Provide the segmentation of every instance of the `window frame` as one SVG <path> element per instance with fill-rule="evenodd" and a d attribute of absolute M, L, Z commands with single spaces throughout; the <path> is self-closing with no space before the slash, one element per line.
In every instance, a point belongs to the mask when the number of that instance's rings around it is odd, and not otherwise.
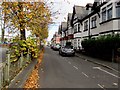
<path fill-rule="evenodd" d="M 80 27 L 80 23 L 76 24 L 79 26 L 77 26 L 78 32 L 81 32 Z"/>
<path fill-rule="evenodd" d="M 88 31 L 88 21 L 87 19 L 84 23 L 84 32 L 87 31 Z"/>
<path fill-rule="evenodd" d="M 94 28 L 98 27 L 97 26 L 97 16 L 95 16 L 91 18 L 91 29 Z"/>
<path fill-rule="evenodd" d="M 113 8 L 112 7 L 108 9 L 107 12 L 107 20 L 112 19 L 113 16 L 112 11 L 113 13 Z M 110 16 L 110 12 L 111 10 L 111 14 Z"/>
<path fill-rule="evenodd" d="M 75 24 L 74 27 L 74 33 L 77 33 L 77 24 Z"/>
<path fill-rule="evenodd" d="M 113 4 L 112 3 L 108 5 L 107 5 L 107 20 L 112 19 L 113 15 Z M 108 13 L 110 10 L 111 12 L 111 16 L 110 13 Z"/>
<path fill-rule="evenodd" d="M 119 14 L 120 10 L 120 5 L 116 5 L 116 18 L 120 18 L 120 12 Z M 118 11 L 119 9 L 119 13 Z"/>
<path fill-rule="evenodd" d="M 107 13 L 105 12 L 107 12 L 106 7 L 102 9 L 102 22 L 106 21 L 106 19 Z"/>

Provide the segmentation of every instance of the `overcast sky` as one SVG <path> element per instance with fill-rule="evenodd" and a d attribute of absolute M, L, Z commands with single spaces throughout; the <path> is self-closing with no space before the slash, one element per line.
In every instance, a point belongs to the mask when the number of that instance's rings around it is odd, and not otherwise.
<path fill-rule="evenodd" d="M 53 18 L 53 22 L 55 22 L 55 24 L 50 25 L 49 28 L 49 36 L 47 40 L 50 41 L 53 36 L 53 35 L 57 30 L 58 32 L 58 26 L 59 26 L 61 22 L 66 21 L 67 15 L 68 13 L 72 13 L 73 9 L 74 4 L 75 5 L 84 6 L 88 3 L 92 3 L 95 1 L 93 0 L 51 0 L 49 1 L 56 2 L 51 6 L 53 7 L 52 11 L 55 12 L 55 11 L 59 11 L 60 14 L 56 14 Z"/>

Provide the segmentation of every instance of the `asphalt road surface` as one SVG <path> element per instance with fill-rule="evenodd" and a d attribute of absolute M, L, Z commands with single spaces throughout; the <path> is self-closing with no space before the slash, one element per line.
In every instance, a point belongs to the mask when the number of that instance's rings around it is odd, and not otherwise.
<path fill-rule="evenodd" d="M 59 55 L 58 51 L 55 51 L 47 47 L 46 46 L 45 51 L 43 61 L 42 60 L 41 67 L 39 69 L 39 74 L 40 78 L 39 80 L 40 88 L 101 88 L 101 90 L 107 90 L 107 88 L 118 88 L 118 82 L 120 77 L 119 77 L 118 73 L 115 72 L 99 65 L 97 65 L 82 59 L 76 56 L 74 57 L 63 57 Z"/>

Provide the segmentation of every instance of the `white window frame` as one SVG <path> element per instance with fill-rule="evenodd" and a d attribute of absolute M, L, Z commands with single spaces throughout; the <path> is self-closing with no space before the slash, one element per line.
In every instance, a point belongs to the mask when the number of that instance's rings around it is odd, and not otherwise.
<path fill-rule="evenodd" d="M 116 3 L 116 7 L 115 5 L 116 10 L 115 14 L 116 12 L 116 18 L 120 17 L 120 14 L 117 14 L 120 13 L 120 5 L 118 5 L 117 1 Z M 117 7 L 118 9 L 119 7 L 119 12 L 118 11 Z"/>
<path fill-rule="evenodd" d="M 107 8 L 107 20 L 112 19 L 113 16 L 113 7 L 112 3 L 108 5 Z M 110 9 L 112 12 L 111 11 L 111 16 L 109 17 L 110 14 L 108 12 Z"/>
<path fill-rule="evenodd" d="M 101 14 L 102 14 L 102 22 L 106 21 L 107 12 L 106 14 L 107 11 L 106 8 L 107 7 L 103 8 Z M 104 13 L 105 15 L 104 17 L 103 15 Z"/>
<path fill-rule="evenodd" d="M 74 26 L 74 33 L 77 33 L 78 31 L 78 25 L 76 23 Z"/>
<path fill-rule="evenodd" d="M 95 16 L 91 18 L 91 28 L 93 28 L 97 27 L 97 16 Z"/>
<path fill-rule="evenodd" d="M 88 31 L 88 21 L 87 19 L 84 23 L 84 32 L 87 31 Z"/>

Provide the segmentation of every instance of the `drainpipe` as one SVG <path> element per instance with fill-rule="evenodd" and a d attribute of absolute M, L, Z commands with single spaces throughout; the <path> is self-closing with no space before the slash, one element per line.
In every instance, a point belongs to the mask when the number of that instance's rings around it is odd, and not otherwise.
<path fill-rule="evenodd" d="M 89 19 L 89 23 L 88 34 L 89 40 L 91 38 L 90 31 L 90 16 Z"/>

